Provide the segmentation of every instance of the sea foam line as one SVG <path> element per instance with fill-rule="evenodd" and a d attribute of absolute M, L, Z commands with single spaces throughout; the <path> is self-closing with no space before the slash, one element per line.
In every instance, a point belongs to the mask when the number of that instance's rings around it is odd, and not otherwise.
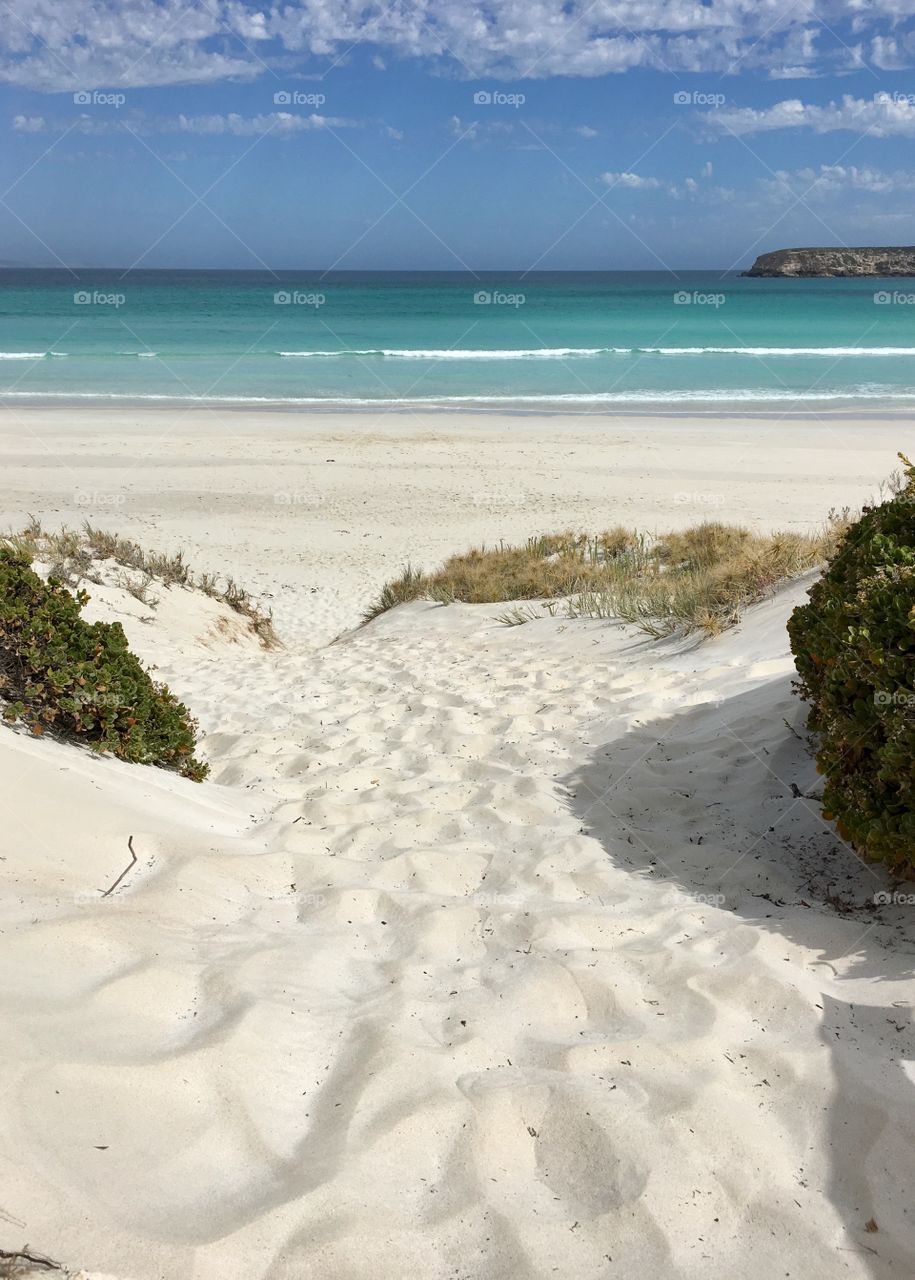
<path fill-rule="evenodd" d="M 705 346 L 701 347 L 615 347 L 581 348 L 491 349 L 357 349 L 282 351 L 275 353 L 284 358 L 325 359 L 346 357 L 444 361 L 449 360 L 517 360 L 591 358 L 603 355 L 640 355 L 653 354 L 671 356 L 727 355 L 762 357 L 886 357 L 915 355 L 915 347 L 860 347 L 842 346 L 820 347 Z"/>
<path fill-rule="evenodd" d="M 915 402 L 915 388 L 887 390 L 874 387 L 832 392 L 800 392 L 751 389 L 613 393 L 582 393 L 432 396 L 405 398 L 309 396 L 181 395 L 158 393 L 0 390 L 0 404 L 7 399 L 176 403 L 244 405 L 311 406 L 330 408 L 409 408 L 487 405 L 502 406 L 532 406 L 658 404 L 675 405 L 682 403 L 762 403 L 886 401 Z"/>

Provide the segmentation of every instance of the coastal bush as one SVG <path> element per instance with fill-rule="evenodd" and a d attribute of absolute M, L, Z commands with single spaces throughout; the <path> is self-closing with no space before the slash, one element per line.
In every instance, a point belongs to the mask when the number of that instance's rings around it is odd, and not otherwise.
<path fill-rule="evenodd" d="M 26 561 L 40 560 L 49 573 L 74 589 L 84 581 L 100 583 L 105 579 L 101 571 L 106 562 L 128 572 L 118 575 L 117 584 L 153 609 L 157 602 L 148 592 L 154 582 L 166 587 L 182 587 L 200 592 L 224 604 L 245 618 L 251 631 L 266 649 L 281 647 L 274 629 L 272 611 L 264 608 L 232 578 L 208 573 L 195 573 L 187 564 L 181 551 L 171 555 L 147 551 L 134 541 L 96 527 L 87 521 L 80 530 L 45 531 L 34 518 L 25 529 L 4 538 L 2 542 Z"/>
<path fill-rule="evenodd" d="M 860 520 L 851 526 L 805 604 L 794 611 L 788 629 L 799 676 L 798 690 L 810 704 L 809 724 L 818 736 L 817 766 L 825 781 L 823 797 L 824 816 L 835 819 L 839 833 L 864 857 L 888 864 L 894 871 L 915 867 L 915 467 L 905 458 L 905 478 L 897 493 L 879 505 L 865 508 Z"/>
<path fill-rule="evenodd" d="M 152 764 L 171 769 L 197 781 L 206 776 L 207 766 L 194 757 L 196 725 L 185 708 L 163 684 L 155 683 L 130 650 L 120 623 L 87 623 L 79 614 L 89 597 L 83 590 L 73 596 L 57 577 L 43 581 L 13 547 L 0 545 L 0 692 L 5 720 L 24 723 L 36 734 L 47 733 L 82 741 L 99 751 L 106 751 L 128 761 Z"/>
<path fill-rule="evenodd" d="M 768 594 L 779 583 L 824 562 L 838 536 L 838 523 L 830 522 L 819 535 L 785 533 L 758 535 L 739 527 L 708 521 L 683 531 L 652 537 L 619 527 L 595 536 L 572 532 L 529 539 L 525 545 L 482 547 L 449 558 L 439 570 L 428 574 L 409 567 L 400 578 L 388 584 L 364 616 L 365 622 L 395 605 L 417 599 L 472 603 L 562 600 L 567 615 L 622 619 L 658 637 L 679 630 L 702 630 L 711 635 L 737 622 L 744 607 Z M 533 620 L 531 610 L 515 610 L 504 617 L 514 623 Z"/>

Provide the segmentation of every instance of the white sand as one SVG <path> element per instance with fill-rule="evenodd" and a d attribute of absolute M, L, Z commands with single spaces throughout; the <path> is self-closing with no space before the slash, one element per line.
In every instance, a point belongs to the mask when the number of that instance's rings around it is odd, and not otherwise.
<path fill-rule="evenodd" d="M 651 642 L 615 624 L 548 620 L 506 629 L 495 606 L 406 606 L 327 646 L 406 557 L 427 565 L 474 540 L 620 522 L 663 528 L 710 515 L 760 526 L 808 527 L 831 505 L 863 500 L 913 437 L 903 425 L 612 422 L 515 419 L 310 419 L 240 415 L 224 420 L 37 412 L 0 419 L 3 523 L 91 518 L 271 591 L 287 649 L 270 655 L 220 620 L 220 607 L 183 591 L 166 591 L 154 612 L 111 587 L 95 591 L 95 615 L 121 618 L 136 649 L 196 711 L 214 775 L 201 785 L 2 730 L 0 957 L 0 1248 L 31 1247 L 68 1265 L 131 1280 L 604 1280 L 608 1277 L 823 1280 L 915 1276 L 913 1057 L 915 906 L 871 904 L 888 882 L 847 854 L 820 815 L 783 623 L 806 583 L 752 609 L 738 629 L 716 640 Z M 129 861 L 128 835 L 139 859 L 111 897 L 100 897 Z M 321 503 L 274 503 L 273 494 L 309 492 Z"/>
<path fill-rule="evenodd" d="M 285 632 L 306 644 L 323 643 L 357 621 L 367 598 L 409 560 L 430 565 L 476 542 L 519 538 L 573 526 L 592 528 L 623 524 L 663 530 L 714 517 L 764 527 L 808 528 L 821 521 L 830 507 L 863 502 L 896 465 L 899 448 L 915 454 L 915 428 L 905 422 L 817 420 L 715 420 L 447 414 L 291 414 L 263 412 L 0 409 L 0 527 L 21 524 L 29 511 L 49 524 L 92 522 L 129 533 L 155 549 L 187 548 L 196 566 L 232 572 L 253 589 L 269 592 Z"/>

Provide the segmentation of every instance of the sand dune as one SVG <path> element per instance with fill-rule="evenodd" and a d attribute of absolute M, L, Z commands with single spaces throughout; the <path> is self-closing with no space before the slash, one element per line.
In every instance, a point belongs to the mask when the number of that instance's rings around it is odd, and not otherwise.
<path fill-rule="evenodd" d="M 274 605 L 285 649 L 266 653 L 224 605 L 174 587 L 152 609 L 115 586 L 93 587 L 89 616 L 122 620 L 133 647 L 198 714 L 212 778 L 201 785 L 2 730 L 0 1134 L 0 1248 L 30 1246 L 90 1280 L 538 1280 L 627 1276 L 705 1280 L 911 1276 L 915 1271 L 911 1013 L 915 951 L 911 905 L 873 903 L 887 882 L 850 856 L 822 818 L 783 626 L 804 582 L 750 611 L 738 629 L 712 641 L 652 641 L 612 623 L 550 619 L 504 628 L 497 607 L 409 605 L 349 632 L 384 577 L 468 545 L 571 525 L 673 527 L 708 516 L 808 529 L 833 505 L 863 501 L 909 443 L 899 424 L 367 419 L 189 415 L 186 420 L 39 411 L 0 416 L 7 521 L 35 511 L 48 527 L 89 517 L 162 551 L 185 547 L 196 567 L 234 572 Z"/>
<path fill-rule="evenodd" d="M 897 1277 L 915 1274 L 910 1198 L 915 1146 L 909 1067 L 915 939 L 906 906 L 871 907 L 884 879 L 849 856 L 820 817 L 783 628 L 803 583 L 751 611 L 739 629 L 713 641 L 651 641 L 613 624 L 546 619 L 511 629 L 496 623 L 496 607 L 408 605 L 320 650 L 269 652 L 213 634 L 175 599 L 151 621 L 111 588 L 95 608 L 123 618 L 132 640 L 199 714 L 213 779 L 200 785 L 4 731 L 2 1066 L 3 1240 L 127 1280 L 193 1280 L 573 1277 Z M 127 863 L 130 834 L 139 860 L 112 895 L 100 896 Z"/>

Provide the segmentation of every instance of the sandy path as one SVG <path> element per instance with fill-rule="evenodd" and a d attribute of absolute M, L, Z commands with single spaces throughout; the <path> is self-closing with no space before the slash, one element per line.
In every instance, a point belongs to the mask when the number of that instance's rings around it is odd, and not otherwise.
<path fill-rule="evenodd" d="M 41 783 L 49 808 L 31 820 L 38 864 L 15 868 L 4 928 L 5 1149 L 18 1171 L 1 1202 L 52 1255 L 139 1280 L 452 1278 L 645 1277 L 899 1277 L 915 1270 L 908 1192 L 913 1171 L 909 1003 L 915 942 L 905 908 L 869 909 L 882 880 L 847 856 L 810 803 L 791 796 L 816 785 L 810 760 L 783 720 L 800 725 L 782 626 L 798 587 L 717 642 L 650 644 L 613 625 L 551 621 L 504 629 L 486 608 L 410 606 L 318 654 L 269 656 L 230 649 L 162 670 L 202 717 L 216 784 L 197 789 L 153 772 L 78 759 L 54 744 L 24 744 L 34 775 L 16 778 L 20 794 Z M 126 828 L 142 852 L 139 868 L 112 899 L 92 896 L 123 863 Z M 73 846 L 61 850 L 58 800 L 82 818 Z M 828 884 L 860 905 L 843 917 L 822 906 Z M 153 653 L 157 639 L 133 623 L 138 645 Z"/>

